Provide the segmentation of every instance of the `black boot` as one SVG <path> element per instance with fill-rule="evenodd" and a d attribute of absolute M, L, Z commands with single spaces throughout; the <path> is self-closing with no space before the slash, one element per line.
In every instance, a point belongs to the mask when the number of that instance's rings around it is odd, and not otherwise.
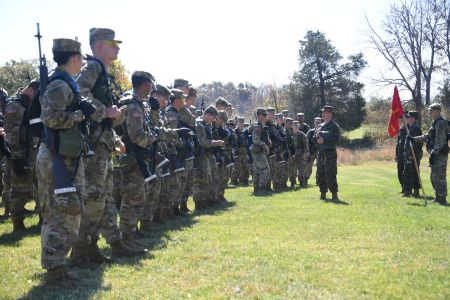
<path fill-rule="evenodd" d="M 414 188 L 413 197 L 418 198 L 420 197 L 419 189 L 418 188 Z"/>
<path fill-rule="evenodd" d="M 322 200 L 326 200 L 326 192 L 321 192 L 320 200 L 321 199 Z"/>
<path fill-rule="evenodd" d="M 178 205 L 177 205 L 173 207 L 173 215 L 176 216 L 182 216 L 182 214 Z"/>
<path fill-rule="evenodd" d="M 158 208 L 155 212 L 153 218 L 152 222 L 155 223 L 164 223 L 164 221 L 162 221 L 161 216 L 161 212 L 162 210 Z"/>
<path fill-rule="evenodd" d="M 13 232 L 22 232 L 26 230 L 26 228 L 24 224 L 24 217 L 20 215 L 18 216 L 12 216 L 13 228 Z"/>
<path fill-rule="evenodd" d="M 337 201 L 339 201 L 338 193 L 336 192 L 332 192 L 332 200 Z"/>

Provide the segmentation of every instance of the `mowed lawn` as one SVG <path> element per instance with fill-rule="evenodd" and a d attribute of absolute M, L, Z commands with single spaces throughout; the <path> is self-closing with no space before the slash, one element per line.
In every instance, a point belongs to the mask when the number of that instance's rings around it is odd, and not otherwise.
<path fill-rule="evenodd" d="M 137 258 L 125 259 L 92 271 L 75 269 L 69 270 L 80 278 L 78 288 L 70 290 L 51 289 L 40 286 L 44 277 L 40 264 L 40 242 L 39 229 L 33 226 L 30 234 L 23 236 L 10 235 L 12 227 L 10 220 L 0 225 L 0 299 L 18 298 L 47 299 L 191 299 L 246 298 L 288 299 L 387 299 L 450 299 L 450 208 L 432 204 L 426 206 L 423 199 L 401 198 L 394 163 L 379 162 L 353 166 L 339 166 L 340 202 L 320 201 L 318 187 L 312 185 L 306 190 L 291 191 L 267 197 L 253 197 L 250 188 L 228 189 L 226 195 L 231 203 L 155 227 L 153 237 L 142 240 L 153 248 L 148 256 Z M 432 195 L 425 161 L 423 167 L 426 192 Z M 37 216 L 26 220 L 28 227 L 37 223 Z M 102 239 L 101 247 L 109 255 L 109 249 Z"/>

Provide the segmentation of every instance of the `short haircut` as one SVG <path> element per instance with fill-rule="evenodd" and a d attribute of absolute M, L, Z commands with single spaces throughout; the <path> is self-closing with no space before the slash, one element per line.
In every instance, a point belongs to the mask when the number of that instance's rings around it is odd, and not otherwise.
<path fill-rule="evenodd" d="M 54 52 L 53 55 L 53 59 L 57 64 L 59 66 L 67 64 L 69 59 L 74 55 L 78 55 L 80 53 L 74 52 Z"/>
<path fill-rule="evenodd" d="M 151 81 L 141 76 L 132 76 L 132 84 L 133 88 L 138 88 L 144 84 L 144 83 L 149 82 Z"/>

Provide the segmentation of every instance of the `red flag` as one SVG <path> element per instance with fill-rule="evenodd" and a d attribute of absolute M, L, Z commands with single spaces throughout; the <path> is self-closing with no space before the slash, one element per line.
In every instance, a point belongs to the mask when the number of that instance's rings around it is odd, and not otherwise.
<path fill-rule="evenodd" d="M 399 95 L 399 93 L 397 87 L 394 88 L 394 93 L 391 106 L 389 121 L 388 126 L 388 134 L 392 137 L 396 136 L 400 130 L 399 118 L 404 115 L 403 114 L 403 110 Z"/>

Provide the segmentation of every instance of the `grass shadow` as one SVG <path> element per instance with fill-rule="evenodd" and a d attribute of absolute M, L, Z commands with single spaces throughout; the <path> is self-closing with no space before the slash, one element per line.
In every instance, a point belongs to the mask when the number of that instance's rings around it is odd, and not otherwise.
<path fill-rule="evenodd" d="M 39 235 L 41 231 L 41 225 L 37 224 L 36 224 L 32 226 L 23 231 L 19 232 L 12 232 L 6 233 L 0 236 L 0 245 L 19 246 L 20 246 L 20 242 L 23 238 L 32 236 L 37 235 Z"/>
<path fill-rule="evenodd" d="M 326 203 L 331 203 L 337 205 L 351 205 L 351 203 L 345 201 L 340 199 L 331 199 L 327 198 L 324 200 L 322 200 Z"/>

